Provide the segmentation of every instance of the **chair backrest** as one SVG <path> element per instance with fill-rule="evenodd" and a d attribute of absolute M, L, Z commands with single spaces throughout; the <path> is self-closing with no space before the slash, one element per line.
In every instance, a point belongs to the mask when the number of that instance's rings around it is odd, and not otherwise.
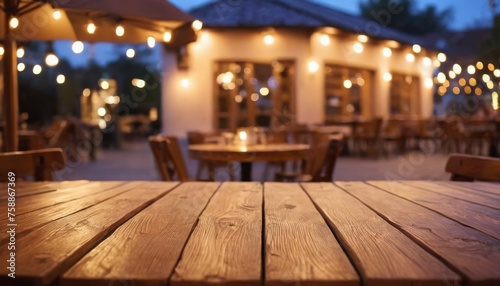
<path fill-rule="evenodd" d="M 158 135 L 149 137 L 150 146 L 161 174 L 163 180 L 168 181 L 178 180 L 179 181 L 189 181 L 189 175 L 183 158 L 181 149 L 177 138 L 172 136 L 164 136 Z"/>
<path fill-rule="evenodd" d="M 18 135 L 19 139 L 18 148 L 19 151 L 38 150 L 43 148 L 43 145 L 42 140 L 40 135 L 37 131 L 27 130 L 19 130 Z"/>
<path fill-rule="evenodd" d="M 66 162 L 62 149 L 58 148 L 52 148 L 48 149 L 43 149 L 27 151 L 8 152 L 0 153 L 0 172 L 1 174 L 0 181 L 6 181 L 8 172 L 13 172 L 17 178 L 33 176 L 36 181 L 52 181 L 52 171 L 61 170 L 65 168 Z"/>
<path fill-rule="evenodd" d="M 452 173 L 450 180 L 455 181 L 472 181 L 476 180 L 485 181 L 491 181 L 500 182 L 500 159 L 491 157 L 467 155 L 463 154 L 452 154 L 448 159 L 445 170 L 448 172 Z"/>
<path fill-rule="evenodd" d="M 338 158 L 342 148 L 343 134 L 336 134 L 314 133 L 311 151 L 305 167 L 304 174 L 312 176 L 310 181 L 315 182 L 329 182 L 333 181 L 333 175 L 337 158 Z"/>

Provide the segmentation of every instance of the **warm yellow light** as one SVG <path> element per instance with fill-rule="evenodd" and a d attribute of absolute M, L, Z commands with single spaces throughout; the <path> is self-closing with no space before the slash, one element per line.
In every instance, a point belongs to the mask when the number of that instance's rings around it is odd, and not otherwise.
<path fill-rule="evenodd" d="M 385 72 L 383 75 L 383 77 L 384 81 L 388 82 L 392 80 L 392 74 L 388 72 Z"/>
<path fill-rule="evenodd" d="M 467 69 L 467 72 L 472 75 L 475 74 L 476 70 L 476 69 L 473 65 L 469 65 Z"/>
<path fill-rule="evenodd" d="M 495 69 L 493 73 L 495 77 L 500 77 L 500 69 Z"/>
<path fill-rule="evenodd" d="M 456 95 L 457 95 L 461 92 L 460 91 L 459 87 L 454 87 L 453 89 L 453 93 Z"/>
<path fill-rule="evenodd" d="M 422 49 L 420 45 L 416 44 L 414 45 L 413 45 L 412 49 L 414 53 L 418 53 L 417 54 L 421 52 Z"/>
<path fill-rule="evenodd" d="M 18 63 L 17 68 L 18 71 L 21 72 L 25 70 L 25 64 L 23 63 Z"/>
<path fill-rule="evenodd" d="M 149 36 L 147 39 L 147 44 L 149 48 L 154 48 L 154 47 L 156 43 L 155 39 L 153 38 L 155 37 Z"/>
<path fill-rule="evenodd" d="M 444 73 L 443 72 L 439 72 L 441 73 L 438 73 L 437 78 L 438 83 L 442 83 L 441 84 L 445 82 L 446 81 L 446 77 Z"/>
<path fill-rule="evenodd" d="M 56 82 L 59 84 L 63 84 L 65 81 L 65 76 L 63 74 L 59 74 L 56 78 Z"/>
<path fill-rule="evenodd" d="M 439 53 L 437 57 L 437 59 L 441 62 L 445 62 L 447 58 L 445 54 L 443 53 Z"/>
<path fill-rule="evenodd" d="M 330 37 L 330 36 L 326 34 L 322 34 L 324 35 L 321 35 L 320 39 L 320 43 L 324 46 L 329 46 L 331 42 Z"/>
<path fill-rule="evenodd" d="M 0 46 L 0 56 L 3 56 L 5 51 L 3 46 Z"/>
<path fill-rule="evenodd" d="M 476 88 L 475 89 L 475 94 L 478 96 L 482 95 L 482 89 L 478 87 Z"/>
<path fill-rule="evenodd" d="M 456 72 L 454 73 L 458 75 L 459 74 L 462 72 L 462 67 L 458 64 L 454 64 L 453 67 L 453 71 Z"/>
<path fill-rule="evenodd" d="M 441 66 L 441 62 L 440 61 L 436 59 L 437 60 L 434 60 L 433 64 L 435 65 L 433 66 L 437 68 Z"/>
<path fill-rule="evenodd" d="M 128 50 L 127 48 L 126 55 L 128 58 L 133 58 L 135 55 L 135 50 L 131 48 L 129 48 Z"/>
<path fill-rule="evenodd" d="M 195 31 L 200 31 L 202 29 L 203 25 L 203 23 L 199 20 L 195 20 L 194 22 L 193 20 L 192 27 Z"/>
<path fill-rule="evenodd" d="M 268 34 L 264 36 L 264 43 L 267 45 L 271 45 L 273 44 L 275 40 L 273 36 Z"/>
<path fill-rule="evenodd" d="M 353 45 L 353 49 L 355 53 L 360 54 L 364 51 L 364 47 L 363 44 L 359 43 L 356 43 Z"/>
<path fill-rule="evenodd" d="M 99 109 L 98 107 L 97 113 L 100 117 L 101 115 L 101 117 L 106 115 L 106 113 L 107 113 L 105 108 L 104 107 L 100 107 Z"/>
<path fill-rule="evenodd" d="M 368 36 L 364 35 L 358 35 L 357 39 L 358 39 L 359 42 L 363 43 L 367 43 L 369 39 Z"/>
<path fill-rule="evenodd" d="M 17 17 L 12 17 L 9 22 L 9 24 L 12 29 L 16 29 L 19 25 L 19 21 Z"/>
<path fill-rule="evenodd" d="M 483 74 L 482 79 L 485 83 L 489 82 L 491 79 L 489 75 L 487 74 Z"/>
<path fill-rule="evenodd" d="M 488 89 L 493 89 L 494 88 L 494 84 L 493 81 L 488 81 L 486 85 L 487 85 Z"/>
<path fill-rule="evenodd" d="M 59 59 L 58 58 L 55 54 L 51 53 L 48 53 L 45 59 L 45 64 L 46 62 L 47 66 L 51 66 L 51 67 L 55 66 L 59 63 Z"/>
<path fill-rule="evenodd" d="M 185 88 L 188 88 L 190 85 L 190 80 L 187 78 L 183 78 L 181 81 L 181 86 Z"/>
<path fill-rule="evenodd" d="M 438 89 L 439 96 L 440 95 L 442 96 L 446 93 L 447 89 L 447 88 L 443 86 L 440 86 Z"/>
<path fill-rule="evenodd" d="M 407 53 L 406 56 L 406 61 L 410 63 L 413 63 L 415 61 L 415 57 L 414 54 L 410 53 Z"/>
<path fill-rule="evenodd" d="M 313 60 L 308 63 L 308 68 L 310 73 L 316 73 L 319 69 L 319 64 L 315 61 Z"/>
<path fill-rule="evenodd" d="M 242 96 L 238 94 L 239 95 L 234 96 L 236 97 L 234 98 L 236 103 L 241 103 L 243 99 L 243 97 Z"/>
<path fill-rule="evenodd" d="M 260 97 L 259 94 L 255 93 L 254 92 L 251 96 L 251 100 L 255 102 L 259 100 Z"/>
<path fill-rule="evenodd" d="M 125 32 L 125 31 L 124 27 L 120 25 L 118 25 L 115 30 L 116 35 L 119 37 L 123 36 Z"/>
<path fill-rule="evenodd" d="M 37 75 L 41 73 L 42 72 L 42 68 L 41 66 L 37 64 L 38 65 L 34 65 L 32 72 L 33 70 L 33 74 Z"/>
<path fill-rule="evenodd" d="M 383 47 L 382 53 L 384 57 L 389 58 L 392 56 L 392 50 L 390 48 L 386 47 L 384 49 Z"/>
<path fill-rule="evenodd" d="M 96 30 L 96 25 L 94 23 L 90 22 L 87 26 L 87 32 L 90 34 L 94 34 Z"/>
<path fill-rule="evenodd" d="M 464 78 L 460 78 L 459 83 L 460 86 L 465 86 L 466 84 L 466 80 Z"/>
<path fill-rule="evenodd" d="M 109 89 L 110 86 L 108 81 L 106 80 L 102 80 L 99 82 L 99 86 L 103 89 L 105 90 Z"/>
<path fill-rule="evenodd" d="M 91 90 L 89 88 L 85 88 L 82 92 L 82 95 L 85 97 L 89 97 L 91 93 Z"/>
<path fill-rule="evenodd" d="M 266 96 L 269 95 L 270 91 L 267 87 L 261 87 L 259 91 L 262 96 Z"/>
<path fill-rule="evenodd" d="M 75 41 L 72 45 L 72 50 L 75 54 L 79 54 L 83 52 L 84 48 L 84 44 L 80 41 Z"/>
<path fill-rule="evenodd" d="M 444 87 L 449 88 L 450 84 L 450 83 L 447 79 L 443 84 Z"/>
<path fill-rule="evenodd" d="M 471 86 L 475 86 L 477 83 L 476 79 L 475 78 L 471 78 L 469 79 L 469 83 Z"/>
<path fill-rule="evenodd" d="M 465 93 L 467 94 L 471 94 L 472 92 L 472 88 L 470 86 L 466 86 L 464 89 Z"/>
<path fill-rule="evenodd" d="M 24 56 L 25 52 L 24 48 L 23 47 L 19 47 L 21 48 L 18 48 L 16 52 L 17 58 L 22 58 Z"/>
<path fill-rule="evenodd" d="M 424 82 L 425 87 L 429 89 L 433 87 L 434 86 L 432 78 L 426 78 Z"/>
<path fill-rule="evenodd" d="M 57 9 L 53 11 L 53 17 L 56 21 L 57 20 L 61 19 L 62 15 L 60 10 Z"/>
<path fill-rule="evenodd" d="M 456 73 L 452 71 L 449 71 L 449 78 L 451 79 L 455 79 L 456 77 Z"/>
<path fill-rule="evenodd" d="M 484 64 L 483 63 L 479 61 L 479 62 L 476 63 L 476 66 L 478 70 L 482 70 L 484 68 Z"/>
<path fill-rule="evenodd" d="M 343 84 L 346 89 L 350 89 L 352 86 L 352 84 L 351 80 L 345 80 Z"/>
<path fill-rule="evenodd" d="M 165 33 L 164 31 L 163 37 L 163 41 L 167 43 L 171 41 L 172 37 L 172 33 L 170 31 L 166 31 Z"/>
<path fill-rule="evenodd" d="M 492 95 L 492 108 L 495 110 L 499 110 L 499 94 L 497 92 L 493 92 Z"/>
<path fill-rule="evenodd" d="M 425 57 L 424 56 L 423 61 L 424 66 L 429 67 L 432 65 L 432 61 L 429 57 Z"/>
<path fill-rule="evenodd" d="M 491 63 L 488 64 L 488 68 L 490 71 L 494 71 L 495 68 L 493 64 Z"/>

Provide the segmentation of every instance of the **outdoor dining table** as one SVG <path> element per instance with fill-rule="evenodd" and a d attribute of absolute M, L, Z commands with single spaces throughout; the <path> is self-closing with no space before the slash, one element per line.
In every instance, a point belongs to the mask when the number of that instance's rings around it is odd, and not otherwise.
<path fill-rule="evenodd" d="M 264 161 L 267 162 L 280 162 L 301 160 L 307 157 L 309 149 L 309 145 L 305 144 L 275 143 L 270 144 L 247 145 L 240 145 L 234 144 L 230 145 L 220 144 L 193 144 L 188 147 L 189 153 L 192 159 L 211 161 L 217 161 L 230 162 L 235 161 L 241 163 L 241 181 L 252 181 L 252 162 Z"/>
<path fill-rule="evenodd" d="M 0 285 L 294 285 L 500 285 L 500 188 L 498 184 L 418 181 L 382 181 L 317 183 L 199 182 L 113 182 L 68 181 L 18 183 L 7 192 L 7 184 L 2 183 L 2 230 L 0 235 Z M 15 210 L 7 208 L 7 201 L 13 203 Z"/>

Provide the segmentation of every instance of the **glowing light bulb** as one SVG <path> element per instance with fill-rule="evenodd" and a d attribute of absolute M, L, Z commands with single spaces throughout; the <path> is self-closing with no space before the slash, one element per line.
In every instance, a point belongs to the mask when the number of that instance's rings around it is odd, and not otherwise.
<path fill-rule="evenodd" d="M 319 69 L 319 64 L 315 61 L 313 60 L 309 62 L 308 66 L 309 72 L 314 73 L 316 73 Z"/>
<path fill-rule="evenodd" d="M 406 61 L 410 63 L 413 63 L 415 61 L 415 57 L 414 54 L 410 53 L 409 53 L 407 54 L 406 55 Z"/>
<path fill-rule="evenodd" d="M 48 53 L 45 59 L 45 62 L 47 65 L 52 67 L 57 65 L 59 61 L 58 57 L 54 54 L 53 53 Z"/>
<path fill-rule="evenodd" d="M 12 29 L 16 29 L 19 25 L 19 19 L 16 17 L 12 17 L 9 22 L 9 24 Z"/>
<path fill-rule="evenodd" d="M 126 52 L 126 56 L 129 58 L 133 58 L 135 55 L 135 50 L 131 48 L 129 48 Z"/>
<path fill-rule="evenodd" d="M 33 70 L 33 74 L 37 75 L 41 73 L 42 72 L 42 68 L 41 66 L 37 64 L 38 65 L 34 65 Z"/>
<path fill-rule="evenodd" d="M 275 40 L 273 36 L 268 34 L 269 35 L 264 36 L 264 43 L 267 45 L 271 45 L 273 44 Z"/>
<path fill-rule="evenodd" d="M 181 86 L 185 88 L 188 88 L 190 85 L 190 80 L 187 78 L 183 78 L 181 81 Z"/>
<path fill-rule="evenodd" d="M 124 27 L 120 25 L 118 25 L 115 30 L 116 35 L 119 37 L 123 36 L 125 32 Z"/>
<path fill-rule="evenodd" d="M 357 39 L 358 39 L 359 42 L 363 43 L 367 43 L 369 39 L 368 36 L 364 35 L 358 35 Z"/>
<path fill-rule="evenodd" d="M 439 53 L 437 57 L 437 59 L 441 62 L 445 62 L 447 58 L 445 54 L 443 53 Z"/>
<path fill-rule="evenodd" d="M 385 47 L 382 52 L 384 57 L 389 58 L 392 56 L 392 50 L 390 48 L 386 47 Z"/>
<path fill-rule="evenodd" d="M 384 81 L 388 82 L 392 80 L 392 74 L 388 72 L 387 72 L 383 74 L 383 77 Z"/>
<path fill-rule="evenodd" d="M 352 84 L 351 80 L 345 80 L 343 84 L 346 89 L 350 89 L 352 86 Z"/>
<path fill-rule="evenodd" d="M 57 20 L 61 19 L 62 15 L 60 10 L 57 9 L 53 11 L 53 17 L 56 21 Z"/>
<path fill-rule="evenodd" d="M 59 74 L 56 78 L 56 82 L 59 84 L 63 84 L 65 81 L 65 76 L 63 74 Z"/>
<path fill-rule="evenodd" d="M 5 51 L 3 47 L 4 46 L 0 46 L 0 56 L 3 56 Z"/>
<path fill-rule="evenodd" d="M 430 78 L 426 78 L 428 79 L 425 79 L 424 83 L 425 87 L 429 89 L 433 87 L 433 80 Z"/>
<path fill-rule="evenodd" d="M 359 43 L 356 43 L 353 45 L 353 49 L 355 53 L 359 54 L 363 53 L 364 49 L 364 48 L 363 44 Z"/>
<path fill-rule="evenodd" d="M 476 70 L 476 69 L 473 65 L 469 65 L 467 69 L 467 72 L 472 75 L 475 74 Z"/>
<path fill-rule="evenodd" d="M 90 34 L 94 34 L 96 30 L 96 25 L 94 23 L 90 22 L 87 26 L 87 32 Z"/>
<path fill-rule="evenodd" d="M 149 36 L 147 39 L 147 44 L 149 48 L 154 48 L 154 47 L 156 43 L 155 39 L 153 38 L 155 37 Z"/>
<path fill-rule="evenodd" d="M 203 23 L 199 20 L 195 20 L 192 24 L 192 28 L 196 31 L 200 31 L 202 29 L 203 25 Z"/>
<path fill-rule="evenodd" d="M 18 58 L 22 58 L 23 57 L 25 53 L 24 48 L 21 47 L 17 49 L 16 54 Z"/>
<path fill-rule="evenodd" d="M 331 42 L 330 37 L 330 36 L 326 34 L 323 34 L 322 36 L 321 34 L 320 41 L 323 46 L 329 46 Z"/>
<path fill-rule="evenodd" d="M 25 66 L 26 67 L 24 63 L 18 63 L 17 68 L 18 71 L 21 72 L 25 70 Z"/>
<path fill-rule="evenodd" d="M 454 73 L 458 75 L 459 74 L 462 72 L 462 69 L 460 65 L 458 64 L 454 64 L 453 67 L 453 71 L 456 72 Z"/>
<path fill-rule="evenodd" d="M 171 41 L 172 37 L 172 33 L 168 31 L 166 32 L 164 32 L 163 37 L 163 41 L 168 43 L 169 42 Z"/>
<path fill-rule="evenodd" d="M 413 45 L 412 49 L 414 53 L 420 53 L 422 49 L 420 45 L 416 44 L 414 45 Z"/>
<path fill-rule="evenodd" d="M 75 41 L 72 45 L 72 50 L 75 54 L 79 54 L 83 52 L 84 48 L 84 44 L 80 41 Z"/>
<path fill-rule="evenodd" d="M 424 56 L 423 61 L 424 66 L 430 67 L 432 65 L 432 61 L 429 57 L 425 57 Z"/>

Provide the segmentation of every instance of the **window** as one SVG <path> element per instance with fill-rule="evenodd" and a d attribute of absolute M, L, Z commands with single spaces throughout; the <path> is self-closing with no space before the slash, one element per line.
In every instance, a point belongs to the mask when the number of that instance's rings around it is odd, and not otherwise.
<path fill-rule="evenodd" d="M 239 127 L 257 126 L 264 127 L 272 127 L 285 125 L 294 120 L 294 88 L 293 84 L 294 72 L 294 64 L 290 61 L 275 61 L 271 63 L 258 63 L 235 61 L 229 62 L 217 62 L 215 66 L 215 127 L 219 129 L 228 129 L 233 130 Z"/>
<path fill-rule="evenodd" d="M 409 75 L 397 74 L 393 74 L 391 83 L 390 96 L 390 113 L 394 115 L 407 115 L 418 114 L 418 93 L 419 81 L 418 77 Z"/>
<path fill-rule="evenodd" d="M 368 70 L 356 68 L 338 66 L 327 64 L 325 68 L 325 121 L 333 120 L 335 117 L 342 116 L 357 115 L 370 116 L 371 112 L 370 101 L 370 94 L 373 76 L 373 72 Z"/>

